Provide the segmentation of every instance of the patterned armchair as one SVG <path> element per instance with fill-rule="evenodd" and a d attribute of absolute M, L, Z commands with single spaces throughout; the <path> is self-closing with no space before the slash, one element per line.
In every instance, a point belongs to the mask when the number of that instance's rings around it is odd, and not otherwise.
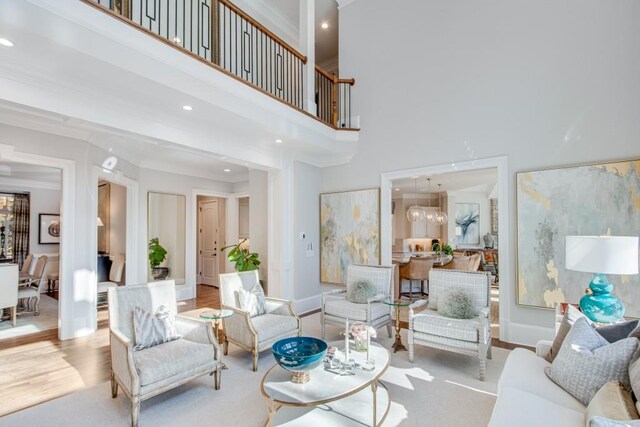
<path fill-rule="evenodd" d="M 392 337 L 391 324 L 391 306 L 383 304 L 383 300 L 387 298 L 393 298 L 393 272 L 394 266 L 379 266 L 349 265 L 347 272 L 347 286 L 359 281 L 370 281 L 376 287 L 376 295 L 365 304 L 359 304 L 351 302 L 346 298 L 346 289 L 338 289 L 322 294 L 322 300 L 321 311 L 322 339 L 325 335 L 326 324 L 344 326 L 347 318 L 351 321 L 361 321 L 376 328 L 386 325 L 389 337 Z"/>
<path fill-rule="evenodd" d="M 409 307 L 409 329 L 408 333 L 409 353 L 409 359 L 412 363 L 414 359 L 414 345 L 418 344 L 479 357 L 480 369 L 479 379 L 484 380 L 486 369 L 486 358 L 491 359 L 490 296 L 490 273 L 438 269 L 430 270 L 429 280 L 430 292 L 429 301 L 421 300 L 414 303 Z M 470 296 L 477 315 L 470 319 L 457 319 L 446 317 L 438 313 L 437 308 L 438 299 L 443 297 L 445 291 L 451 289 L 462 290 Z M 426 309 L 416 313 L 416 309 L 427 305 Z"/>
<path fill-rule="evenodd" d="M 135 342 L 133 318 L 134 307 L 138 306 L 153 314 L 162 304 L 175 314 L 177 306 L 174 280 L 166 280 L 142 285 L 124 286 L 112 288 L 108 290 L 111 360 L 112 367 L 111 378 L 112 398 L 117 397 L 119 385 L 132 402 L 131 426 L 137 426 L 140 407 L 140 402 L 174 388 L 205 374 L 214 375 L 215 389 L 219 389 L 221 371 L 224 366 L 221 362 L 221 352 L 210 323 L 176 316 L 175 321 L 176 331 L 182 338 L 144 349 L 134 351 Z"/>
<path fill-rule="evenodd" d="M 222 308 L 232 310 L 235 314 L 222 320 L 225 334 L 224 354 L 228 354 L 228 344 L 231 342 L 253 353 L 253 371 L 257 371 L 258 365 L 259 352 L 269 348 L 277 341 L 283 338 L 301 336 L 301 322 L 295 312 L 291 301 L 266 297 L 266 314 L 251 317 L 249 312 L 240 307 L 238 296 L 238 291 L 242 288 L 247 291 L 251 291 L 256 285 L 260 286 L 259 281 L 258 270 L 219 274 L 220 282 L 220 296 Z"/>

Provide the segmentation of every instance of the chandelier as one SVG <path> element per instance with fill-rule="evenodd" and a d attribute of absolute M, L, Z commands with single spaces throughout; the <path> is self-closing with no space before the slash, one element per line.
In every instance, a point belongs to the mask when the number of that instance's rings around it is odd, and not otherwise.
<path fill-rule="evenodd" d="M 430 193 L 431 178 L 427 178 L 428 183 L 427 196 L 428 200 L 428 204 L 427 208 L 423 208 L 425 211 L 425 217 L 427 222 L 432 223 L 436 223 L 436 216 L 437 212 L 432 210 L 431 209 L 431 196 L 430 198 L 431 191 Z"/>
<path fill-rule="evenodd" d="M 435 222 L 441 225 L 444 225 L 448 223 L 448 217 L 446 213 L 441 210 L 441 202 L 439 202 L 439 208 L 437 212 L 435 214 Z M 439 189 L 438 196 L 441 192 L 441 184 L 438 184 L 438 191 Z"/>
<path fill-rule="evenodd" d="M 414 205 L 410 206 L 407 211 L 407 219 L 411 222 L 420 222 L 425 220 L 426 216 L 425 210 L 421 207 L 417 205 L 417 197 L 416 197 Z M 414 179 L 414 190 L 417 194 L 417 179 Z"/>

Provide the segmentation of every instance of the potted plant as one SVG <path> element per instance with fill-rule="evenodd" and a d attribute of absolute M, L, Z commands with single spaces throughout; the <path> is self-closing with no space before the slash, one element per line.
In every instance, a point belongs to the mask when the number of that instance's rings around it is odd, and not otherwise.
<path fill-rule="evenodd" d="M 444 243 L 443 244 L 435 242 L 432 246 L 432 250 L 435 251 L 437 256 L 439 257 L 443 255 L 453 255 L 453 251 L 452 247 L 448 244 Z"/>
<path fill-rule="evenodd" d="M 227 255 L 228 260 L 233 263 L 235 263 L 235 267 L 236 271 L 241 272 L 255 270 L 257 270 L 260 263 L 258 258 L 259 254 L 254 252 L 252 253 L 246 248 L 241 247 L 246 241 L 248 239 L 244 239 L 236 244 L 223 247 L 221 251 L 231 248 Z"/>
<path fill-rule="evenodd" d="M 159 238 L 155 237 L 150 240 L 148 246 L 148 256 L 153 278 L 156 280 L 163 280 L 168 276 L 169 272 L 169 267 L 160 267 L 161 264 L 166 260 L 167 256 L 167 251 L 164 247 L 159 244 Z"/>

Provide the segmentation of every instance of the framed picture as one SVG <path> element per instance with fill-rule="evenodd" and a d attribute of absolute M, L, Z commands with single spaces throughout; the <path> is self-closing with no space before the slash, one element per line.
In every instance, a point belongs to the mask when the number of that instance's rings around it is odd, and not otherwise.
<path fill-rule="evenodd" d="M 560 302 L 578 303 L 592 277 L 589 273 L 570 271 L 565 268 L 565 238 L 569 235 L 599 235 L 638 236 L 640 232 L 640 160 L 632 160 L 516 173 L 517 199 L 517 301 L 519 305 L 550 309 Z M 625 317 L 640 318 L 640 275 L 621 276 L 612 274 L 609 278 L 615 287 L 615 294 L 625 305 Z"/>
<path fill-rule="evenodd" d="M 61 231 L 60 222 L 60 214 L 39 214 L 39 235 L 38 244 L 60 244 L 60 235 Z"/>
<path fill-rule="evenodd" d="M 480 207 L 479 203 L 456 203 L 455 210 L 455 220 L 457 232 L 461 233 L 457 237 L 457 243 L 461 245 L 476 245 L 480 243 L 480 228 L 479 215 Z"/>
<path fill-rule="evenodd" d="M 378 265 L 380 261 L 380 193 L 379 188 L 372 189 L 322 194 L 320 196 L 320 268 L 321 282 L 345 284 L 348 264 Z"/>

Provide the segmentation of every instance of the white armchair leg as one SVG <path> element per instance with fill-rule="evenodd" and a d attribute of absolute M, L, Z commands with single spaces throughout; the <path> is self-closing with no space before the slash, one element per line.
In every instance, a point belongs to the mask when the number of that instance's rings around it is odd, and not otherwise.
<path fill-rule="evenodd" d="M 116 398 L 118 393 L 118 384 L 115 378 L 113 371 L 111 373 L 111 386 L 112 398 Z"/>
<path fill-rule="evenodd" d="M 324 313 L 325 312 L 321 311 L 321 337 L 324 341 L 325 338 L 326 330 L 325 320 L 324 317 Z"/>
<path fill-rule="evenodd" d="M 219 390 L 221 385 L 221 376 L 222 370 L 223 369 L 219 368 L 213 373 L 214 379 L 214 386 L 215 390 Z"/>
<path fill-rule="evenodd" d="M 140 402 L 138 397 L 134 397 L 132 400 L 132 406 L 131 419 L 132 427 L 136 427 L 138 426 L 138 422 L 140 407 Z"/>
<path fill-rule="evenodd" d="M 35 307 L 34 317 L 35 316 L 39 316 L 40 312 L 39 311 L 40 293 L 39 292 L 36 298 Z"/>
<path fill-rule="evenodd" d="M 254 349 L 253 352 L 253 370 L 254 372 L 258 370 L 258 363 L 259 353 L 257 349 Z"/>
<path fill-rule="evenodd" d="M 409 328 L 408 335 L 409 355 L 409 360 L 412 364 L 414 360 L 414 346 L 413 331 Z"/>
<path fill-rule="evenodd" d="M 480 354 L 479 363 L 479 378 L 481 381 L 485 381 L 486 371 L 486 358 L 485 358 L 481 355 Z"/>

